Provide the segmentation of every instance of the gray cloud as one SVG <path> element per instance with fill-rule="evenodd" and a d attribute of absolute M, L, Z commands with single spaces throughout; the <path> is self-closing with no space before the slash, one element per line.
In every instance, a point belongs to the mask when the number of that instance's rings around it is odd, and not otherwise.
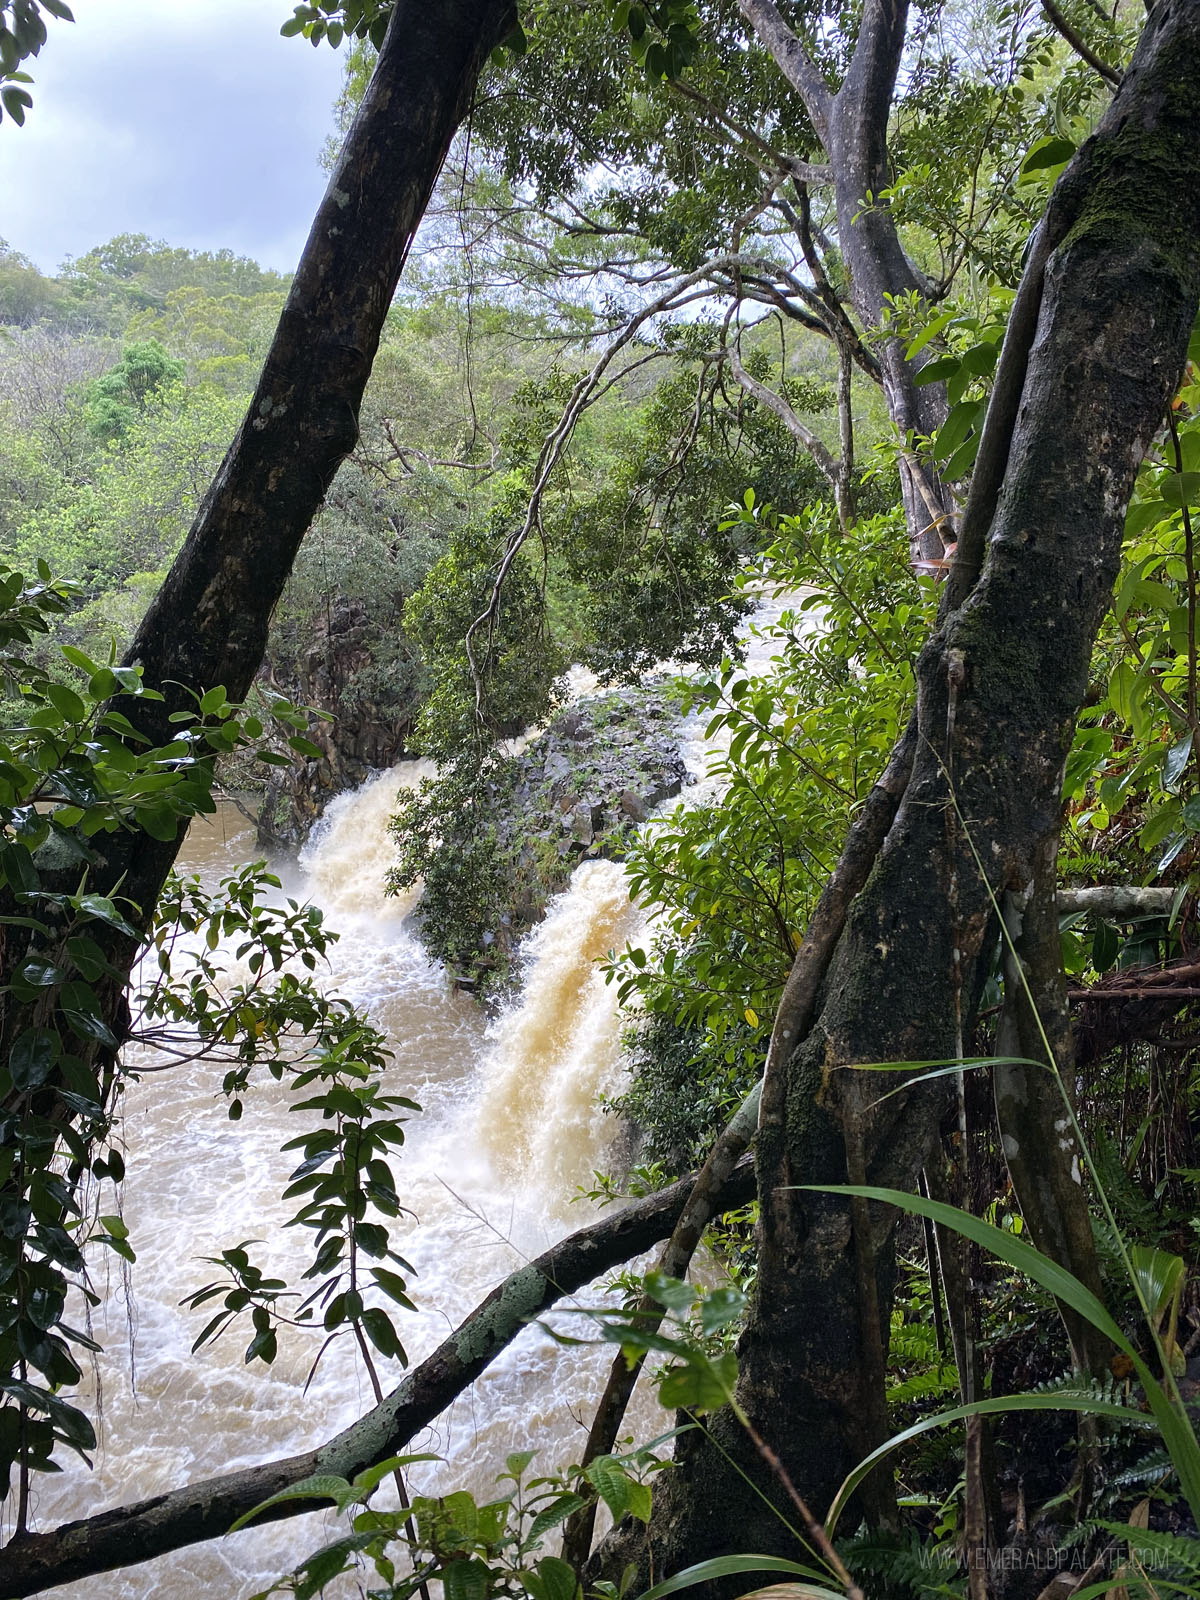
<path fill-rule="evenodd" d="M 340 58 L 325 45 L 315 50 L 302 39 L 283 40 L 277 31 L 292 9 L 285 0 L 74 0 L 75 24 L 50 21 L 50 40 L 32 66 L 34 105 L 23 128 L 0 122 L 0 236 L 47 270 L 120 232 L 143 232 L 175 245 L 212 250 L 226 247 L 280 270 L 293 269 L 326 180 L 317 163 L 340 82 Z"/>

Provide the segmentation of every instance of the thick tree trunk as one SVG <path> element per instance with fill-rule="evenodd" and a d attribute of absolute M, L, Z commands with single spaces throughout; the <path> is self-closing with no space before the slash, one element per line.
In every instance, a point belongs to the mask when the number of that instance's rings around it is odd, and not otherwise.
<path fill-rule="evenodd" d="M 1035 339 L 1010 437 L 982 577 L 923 652 L 919 668 L 919 747 L 909 786 L 872 878 L 850 913 L 813 1030 L 787 1061 L 784 1125 L 760 1128 L 758 1150 L 762 1227 L 759 1286 L 741 1350 L 740 1402 L 818 1515 L 868 1443 L 891 1292 L 893 1217 L 877 1211 L 864 1229 L 842 1197 L 798 1192 L 792 1185 L 842 1183 L 861 1174 L 871 1183 L 914 1188 L 946 1101 L 932 1083 L 877 1104 L 879 1078 L 849 1070 L 854 1063 L 951 1057 L 963 1019 L 968 1025 L 995 946 L 993 895 L 1024 898 L 1051 873 L 1059 828 L 1061 776 L 1097 630 L 1111 594 L 1133 478 L 1177 383 L 1200 292 L 1200 145 L 1189 88 L 1200 71 L 1200 0 L 1178 0 L 1153 12 L 1133 64 L 1107 117 L 1065 174 L 1054 202 L 1062 225 L 1046 260 Z M 792 1535 L 701 1434 L 691 1434 L 662 1497 L 653 1530 L 657 1574 L 728 1549 L 788 1552 Z M 711 1431 L 744 1473 L 789 1516 L 786 1499 L 730 1415 L 720 1414 Z M 862 1283 L 876 1288 L 866 1315 Z M 638 1553 L 610 1550 L 614 1565 Z"/>
<path fill-rule="evenodd" d="M 403 264 L 454 134 L 469 110 L 480 72 L 490 52 L 516 24 L 515 0 L 398 0 L 375 70 L 316 217 L 246 418 L 198 513 L 195 524 L 136 635 L 128 658 L 143 665 L 145 681 L 168 696 L 150 725 L 141 706 L 137 724 L 158 743 L 170 739 L 169 712 L 190 706 L 187 691 L 222 684 L 233 701 L 246 695 L 261 664 L 271 618 L 299 546 L 338 468 L 357 440 L 359 407 Z M 149 849 L 137 838 L 126 893 L 151 913 L 174 848 Z"/>
<path fill-rule="evenodd" d="M 146 685 L 163 691 L 163 703 L 127 702 L 132 721 L 156 745 L 175 737 L 170 713 L 195 709 L 194 693 L 222 684 L 233 702 L 246 695 L 262 662 L 270 620 L 304 536 L 337 469 L 357 439 L 359 405 L 403 264 L 452 138 L 468 110 L 487 55 L 516 23 L 515 0 L 398 0 L 376 67 L 311 230 L 247 416 L 197 514 L 187 539 L 139 629 L 126 661 L 142 665 Z M 131 918 L 147 926 L 182 839 L 163 843 L 134 830 L 104 844 L 106 855 L 89 888 L 119 892 L 138 909 Z M 112 951 L 126 969 L 134 952 L 128 947 Z"/>
<path fill-rule="evenodd" d="M 467 113 L 483 63 L 515 22 L 514 0 L 398 0 L 373 77 L 317 214 L 250 408 L 176 561 L 139 630 L 129 658 L 143 667 L 145 683 L 165 696 L 160 704 L 129 700 L 123 708 L 155 746 L 174 738 L 171 712 L 195 709 L 195 693 L 222 684 L 233 702 L 246 696 L 263 656 L 271 614 L 288 577 L 296 551 L 342 459 L 356 441 L 360 402 L 401 269 L 455 131 Z M 128 920 L 146 930 L 182 839 L 182 825 L 175 840 L 159 841 L 134 828 L 103 837 L 88 889 L 121 897 Z M 127 976 L 136 952 L 135 940 L 96 925 L 112 967 L 98 991 L 120 1039 Z M 11 890 L 0 891 L 0 913 L 18 913 L 0 932 L 0 967 L 8 974 L 26 957 L 28 936 Z M 0 1061 L 7 1061 L 12 1040 L 39 1015 L 0 990 Z M 39 1091 L 64 1123 L 76 1115 L 53 1081 Z M 47 862 L 42 886 L 78 887 L 78 865 L 70 862 L 68 880 L 56 886 Z M 20 1164 L 4 1195 L 21 1215 Z M 112 1088 L 113 1062 L 97 1060 L 105 1092 Z"/>

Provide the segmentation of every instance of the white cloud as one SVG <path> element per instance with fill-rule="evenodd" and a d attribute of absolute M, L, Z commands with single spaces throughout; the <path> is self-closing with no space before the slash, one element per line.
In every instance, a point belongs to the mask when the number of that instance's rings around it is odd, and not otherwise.
<path fill-rule="evenodd" d="M 34 105 L 23 128 L 0 122 L 0 235 L 47 270 L 120 232 L 141 232 L 198 249 L 230 248 L 283 271 L 294 267 L 326 180 L 316 161 L 331 124 L 331 107 L 340 83 L 340 58 L 327 48 L 278 36 L 291 7 L 286 0 L 74 0 L 75 24 L 50 21 L 50 39 L 32 66 Z"/>

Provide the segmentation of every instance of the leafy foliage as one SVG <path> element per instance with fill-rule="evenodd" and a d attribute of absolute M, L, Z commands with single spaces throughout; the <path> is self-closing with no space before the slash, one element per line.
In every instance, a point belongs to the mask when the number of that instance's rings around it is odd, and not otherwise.
<path fill-rule="evenodd" d="M 912 666 L 933 597 L 902 559 L 903 540 L 892 518 L 860 523 L 846 541 L 831 530 L 822 514 L 777 518 L 749 496 L 734 509 L 734 519 L 775 535 L 760 563 L 740 580 L 744 596 L 777 595 L 783 603 L 777 620 L 761 625 L 775 652 L 768 674 L 749 678 L 732 660 L 724 663 L 719 677 L 685 684 L 685 705 L 706 718 L 705 735 L 726 747 L 712 766 L 717 798 L 703 806 L 681 805 L 666 822 L 641 834 L 628 858 L 631 893 L 656 912 L 654 945 L 626 951 L 609 969 L 624 1004 L 638 1003 L 653 1020 L 635 1048 L 635 1064 L 668 1019 L 690 1041 L 695 1115 L 716 1122 L 743 1097 L 759 1071 L 771 1018 L 812 905 L 839 850 L 849 812 L 864 796 L 885 762 L 914 693 Z M 619 1103 L 647 1127 L 653 1151 L 679 1143 L 670 1100 L 656 1095 L 675 1051 L 637 1070 L 630 1096 Z"/>
<path fill-rule="evenodd" d="M 162 698 L 143 684 L 140 669 L 100 665 L 72 646 L 63 653 L 83 685 L 73 690 L 41 667 L 34 646 L 72 602 L 69 587 L 52 579 L 44 563 L 35 582 L 0 566 L 0 675 L 16 711 L 0 743 L 0 914 L 7 929 L 22 936 L 24 955 L 5 972 L 0 1109 L 0 1488 L 7 1495 L 14 1466 L 19 1476 L 19 1522 L 24 1520 L 30 1470 L 51 1470 L 60 1444 L 84 1454 L 96 1445 L 92 1421 L 64 1394 L 81 1382 L 80 1352 L 98 1349 L 90 1335 L 65 1320 L 70 1294 L 97 1303 L 87 1277 L 85 1245 L 97 1242 L 131 1263 L 136 1254 L 118 1210 L 101 1213 L 92 1185 L 124 1178 L 124 1160 L 109 1141 L 125 1075 L 119 1051 L 132 1036 L 170 1042 L 170 1025 L 191 1024 L 176 1050 L 231 1052 L 226 1084 L 235 1118 L 252 1070 L 264 1061 L 277 1079 L 289 1064 L 301 1111 L 321 1113 L 322 1127 L 293 1141 L 305 1156 L 291 1194 L 304 1200 L 294 1220 L 314 1233 L 318 1284 L 294 1320 L 306 1320 L 320 1304 L 327 1333 L 364 1332 L 382 1354 L 403 1359 L 403 1349 L 387 1311 L 362 1299 L 362 1257 L 404 1265 L 371 1212 L 394 1217 L 401 1210 L 387 1154 L 404 1140 L 398 1113 L 414 1103 L 383 1091 L 377 1077 L 388 1055 L 381 1038 L 349 1005 L 282 969 L 294 958 L 311 971 L 330 939 L 312 908 L 263 909 L 262 888 L 279 882 L 250 867 L 209 897 L 193 882 L 173 885 L 155 939 L 158 973 L 134 1028 L 122 997 L 131 954 L 144 941 L 142 909 L 90 887 L 107 835 L 134 829 L 172 843 L 193 814 L 211 810 L 214 762 L 263 735 L 263 723 L 216 688 L 197 697 L 195 711 L 172 714 L 177 732 L 167 747 L 151 748 L 129 720 L 139 702 Z M 256 1327 L 249 1354 L 270 1361 L 275 1351 L 274 1306 L 284 1287 L 252 1269 L 242 1246 L 222 1259 L 235 1276 L 234 1296 L 198 1343 L 247 1306 Z M 214 952 L 223 937 L 238 937 L 252 977 L 222 993 Z M 375 1290 L 393 1303 L 408 1305 L 403 1280 L 383 1265 L 369 1269 Z M 182 974 L 171 967 L 172 928 L 204 937 Z M 304 717 L 280 701 L 273 710 L 280 725 L 296 731 Z M 305 1043 L 299 1057 L 285 1048 L 289 1036 Z"/>
<path fill-rule="evenodd" d="M 196 879 L 171 880 L 162 900 L 155 937 L 158 971 L 154 985 L 139 998 L 140 1040 L 190 1056 L 197 1050 L 228 1065 L 223 1084 L 231 1120 L 240 1120 L 254 1073 L 264 1065 L 273 1079 L 287 1079 L 294 1112 L 316 1118 L 314 1127 L 283 1145 L 301 1157 L 283 1197 L 300 1203 L 288 1223 L 311 1232 L 314 1255 L 303 1277 L 317 1281 L 291 1311 L 282 1302 L 296 1297 L 283 1280 L 268 1277 L 250 1261 L 248 1240 L 208 1260 L 226 1275 L 188 1296 L 193 1309 L 219 1298 L 222 1304 L 196 1338 L 194 1349 L 217 1338 L 239 1314 L 249 1310 L 254 1330 L 244 1358 L 270 1364 L 277 1354 L 279 1324 L 303 1328 L 319 1314 L 325 1336 L 317 1362 L 337 1336 L 366 1337 L 384 1359 L 407 1360 L 388 1309 L 367 1302 L 364 1290 L 411 1310 L 402 1272 L 412 1268 L 390 1245 L 386 1221 L 402 1214 L 391 1160 L 405 1138 L 400 1112 L 419 1109 L 411 1099 L 384 1091 L 381 1074 L 392 1057 L 383 1036 L 348 1003 L 294 970 L 297 960 L 310 974 L 333 940 L 318 908 L 288 901 L 286 908 L 269 908 L 263 898 L 279 881 L 256 863 L 208 894 Z M 250 977 L 231 981 L 225 967 L 232 938 L 234 962 L 246 961 Z M 182 938 L 186 954 L 182 970 L 173 946 Z"/>
<path fill-rule="evenodd" d="M 43 14 L 65 21 L 73 21 L 72 11 L 62 0 L 0 0 L 0 122 L 5 115 L 19 126 L 23 124 L 26 111 L 32 104 L 32 97 L 24 86 L 32 81 L 22 67 L 23 62 L 38 55 L 49 36 Z"/>

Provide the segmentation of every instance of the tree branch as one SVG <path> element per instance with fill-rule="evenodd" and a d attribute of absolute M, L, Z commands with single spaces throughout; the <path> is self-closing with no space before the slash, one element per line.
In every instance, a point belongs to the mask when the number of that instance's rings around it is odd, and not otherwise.
<path fill-rule="evenodd" d="M 376 1407 L 317 1449 L 198 1483 L 52 1530 L 11 1540 L 3 1552 L 2 1600 L 16 1600 L 83 1577 L 140 1563 L 179 1548 L 221 1537 L 237 1519 L 269 1497 L 315 1473 L 349 1477 L 399 1451 L 446 1409 L 528 1324 L 560 1300 L 652 1246 L 671 1231 L 689 1201 L 695 1182 L 694 1173 L 666 1189 L 576 1232 L 504 1280 L 439 1347 Z M 714 1198 L 711 1215 L 745 1204 L 754 1196 L 753 1168 L 748 1161 L 734 1168 Z M 290 1501 L 269 1510 L 259 1521 L 275 1520 L 317 1509 L 318 1502 Z"/>
<path fill-rule="evenodd" d="M 800 39 L 788 26 L 772 0 L 738 0 L 739 8 L 758 38 L 770 51 L 787 80 L 801 97 L 817 135 L 828 150 L 829 123 L 834 97 Z"/>
<path fill-rule="evenodd" d="M 836 96 L 839 112 L 854 119 L 856 137 L 878 142 L 881 152 L 886 140 L 887 120 L 906 35 L 908 8 L 907 0 L 869 0 L 864 9 L 854 53 L 844 81 Z"/>
<path fill-rule="evenodd" d="M 1123 74 L 1100 58 L 1071 24 L 1053 0 L 1041 0 L 1042 10 L 1049 22 L 1076 54 L 1114 88 L 1119 88 L 1123 80 Z"/>
<path fill-rule="evenodd" d="M 1100 885 L 1073 889 L 1060 889 L 1055 897 L 1059 915 L 1087 912 L 1121 921 L 1130 918 L 1168 916 L 1175 892 L 1175 888 L 1155 886 Z"/>

